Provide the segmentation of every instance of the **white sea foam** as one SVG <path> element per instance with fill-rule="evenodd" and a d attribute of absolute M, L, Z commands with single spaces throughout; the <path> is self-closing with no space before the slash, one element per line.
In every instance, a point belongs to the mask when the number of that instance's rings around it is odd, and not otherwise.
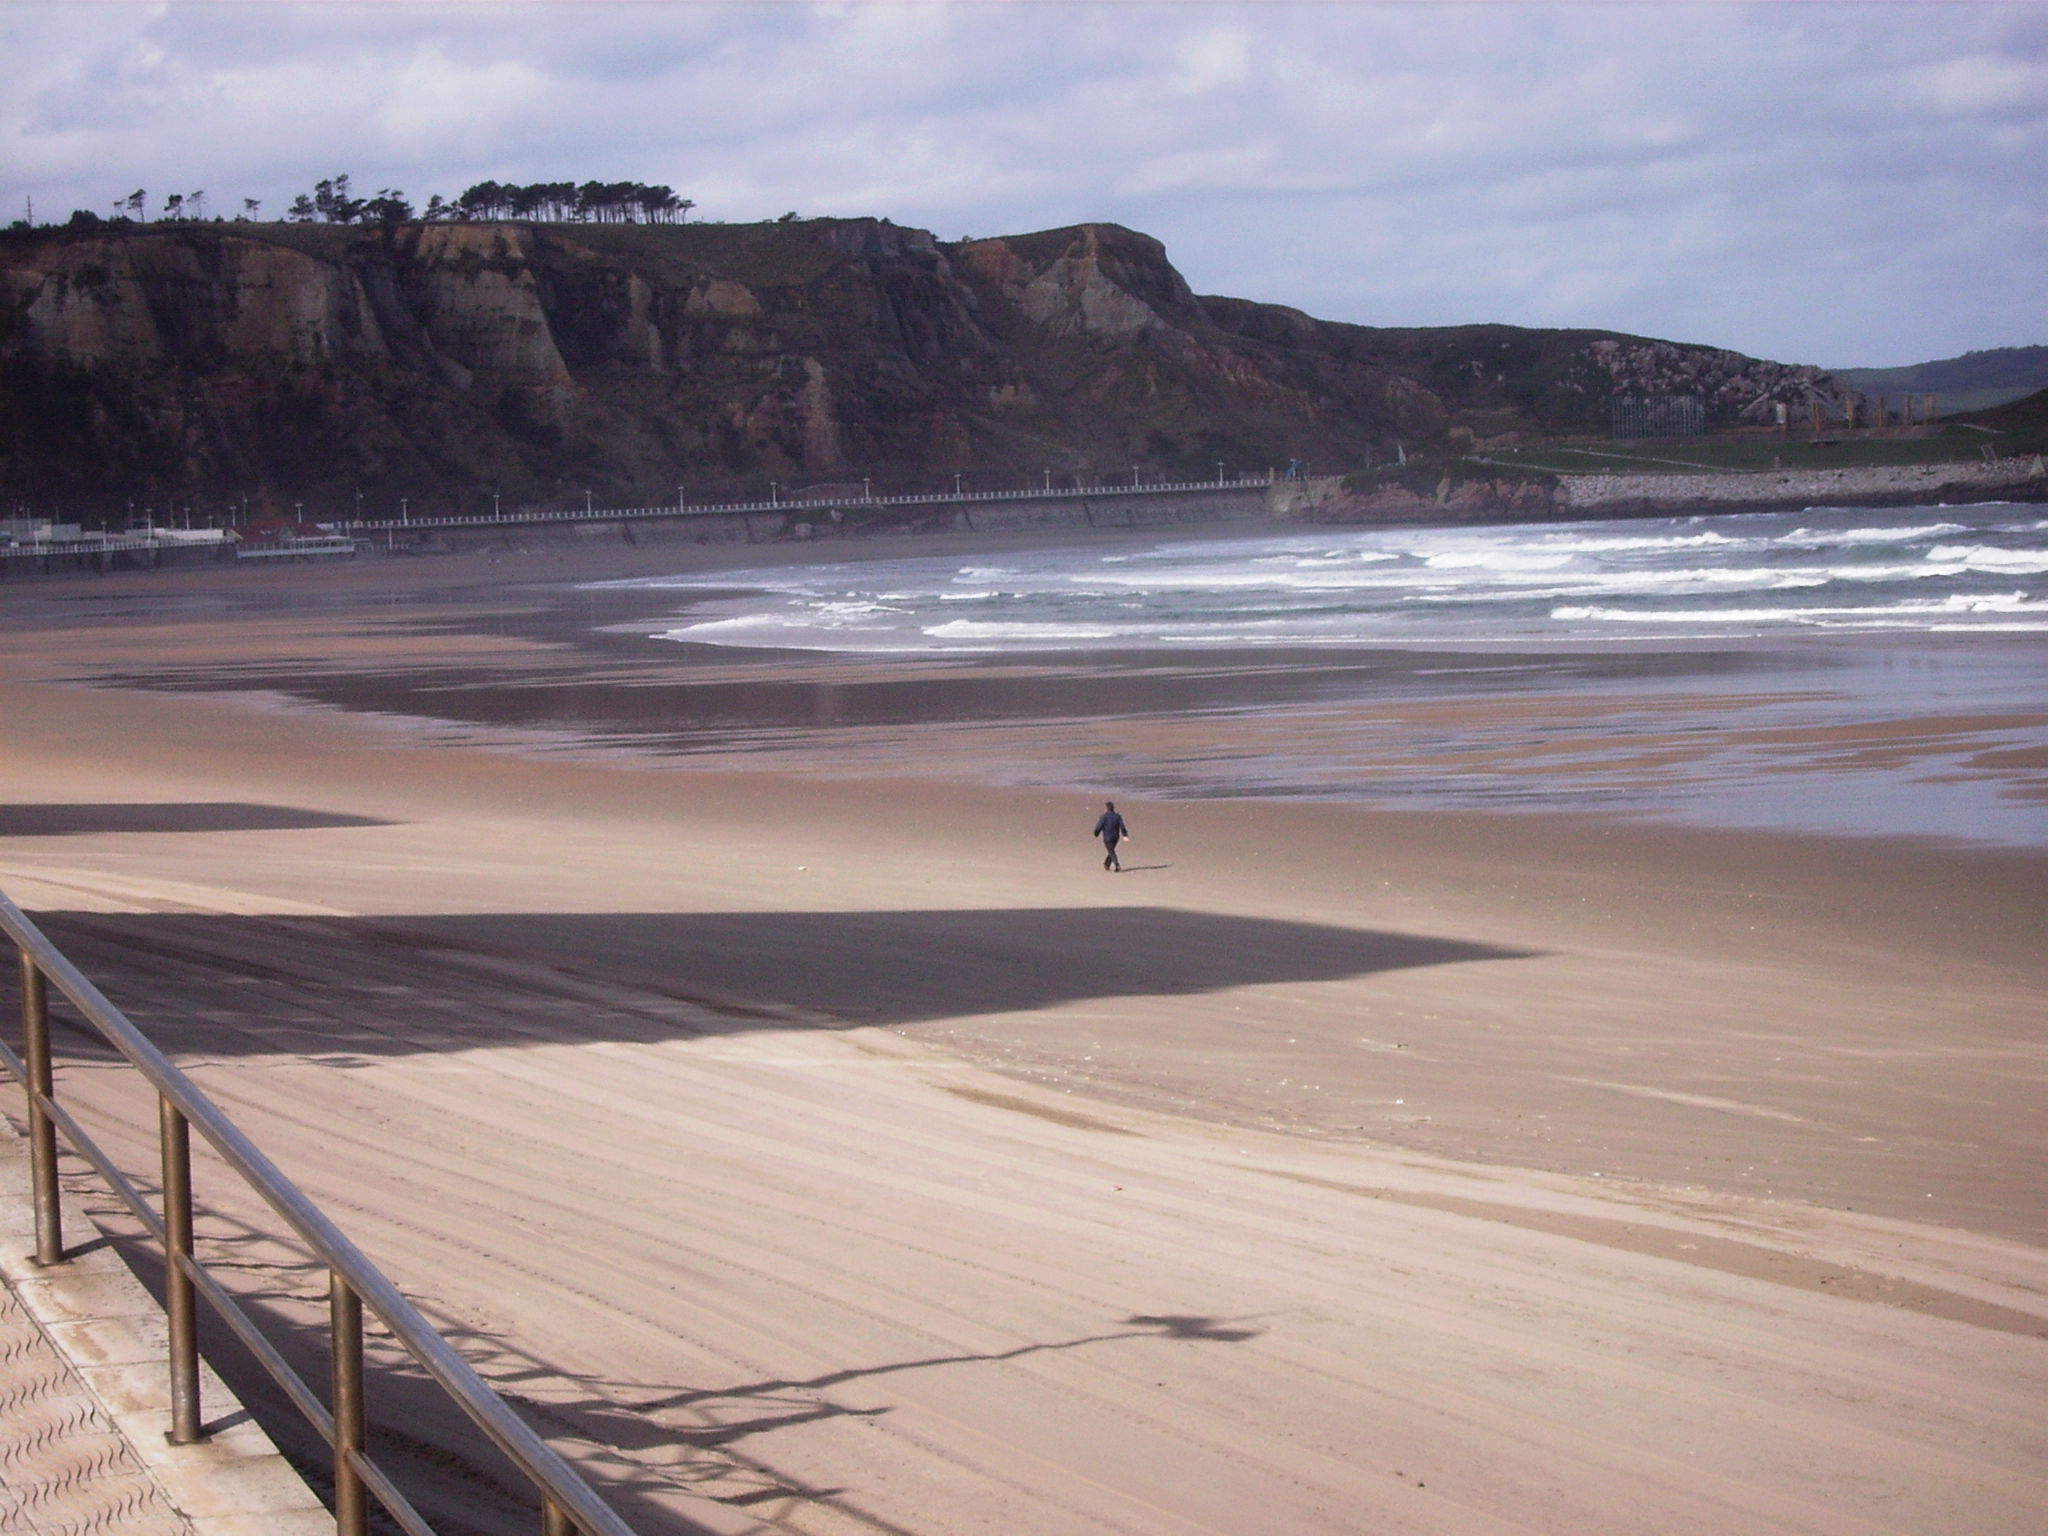
<path fill-rule="evenodd" d="M 1994 595 L 1953 595 L 1944 598 L 1883 605 L 1800 606 L 1771 608 L 1683 609 L 1646 610 L 1605 607 L 1559 607 L 1550 614 L 1556 620 L 1601 622 L 1824 625 L 1849 620 L 1924 627 L 1931 618 L 1971 614 L 2048 613 L 2048 601 L 2036 601 L 2023 592 Z"/>
<path fill-rule="evenodd" d="M 1030 622 L 1011 623 L 965 620 L 954 620 L 924 628 L 921 632 L 934 639 L 990 642 L 1007 640 L 1052 645 L 1075 641 L 1095 641 L 1140 636 L 1149 633 L 1149 626 L 1120 626 L 1104 624 L 1061 624 Z"/>
<path fill-rule="evenodd" d="M 1948 522 L 1894 528 L 1864 527 L 1832 532 L 1801 527 L 1781 536 L 1776 542 L 1788 546 L 1822 548 L 1849 545 L 1906 543 L 1968 531 L 1966 525 Z"/>
<path fill-rule="evenodd" d="M 2012 550 L 1983 545 L 1950 545 L 1931 548 L 1925 557 L 1930 561 L 1951 564 L 1965 570 L 2018 574 L 2035 574 L 2048 573 L 2048 551 L 2034 550 Z"/>
<path fill-rule="evenodd" d="M 1568 553 L 1615 554 L 1713 548 L 1728 550 L 1762 547 L 1765 541 L 1730 537 L 1721 533 L 1710 531 L 1692 535 L 1609 537 L 1566 535 L 1546 537 L 1538 541 L 1538 547 Z"/>
<path fill-rule="evenodd" d="M 759 632 L 774 628 L 788 628 L 784 615 L 764 613 L 701 621 L 661 632 L 659 638 L 680 641 L 694 641 L 720 638 L 744 632 Z"/>
<path fill-rule="evenodd" d="M 719 594 L 670 638 L 740 645 L 787 645 L 837 650 L 1037 649 L 1095 645 L 1332 644 L 1444 640 L 1473 644 L 1653 628 L 1661 635 L 1726 632 L 1727 628 L 2026 628 L 2048 590 L 2048 521 L 1926 508 L 1836 510 L 1510 527 L 1329 529 L 1281 537 L 1177 542 L 1142 550 L 1046 549 L 969 565 L 934 557 L 693 574 L 632 584 Z"/>
<path fill-rule="evenodd" d="M 1469 569 L 1513 573 L 1556 570 L 1568 565 L 1572 558 L 1570 553 L 1537 550 L 1495 549 L 1460 549 L 1429 553 L 1423 557 L 1430 568 L 1440 570 Z"/>

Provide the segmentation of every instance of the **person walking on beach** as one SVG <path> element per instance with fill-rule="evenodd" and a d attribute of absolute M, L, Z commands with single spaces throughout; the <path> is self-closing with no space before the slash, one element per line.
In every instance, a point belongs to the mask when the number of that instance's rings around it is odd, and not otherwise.
<path fill-rule="evenodd" d="M 1120 872 L 1121 868 L 1117 850 L 1119 841 L 1130 835 L 1124 819 L 1117 811 L 1113 802 L 1105 802 L 1106 808 L 1096 823 L 1092 835 L 1101 839 L 1105 845 L 1106 853 L 1103 866 L 1105 871 Z"/>

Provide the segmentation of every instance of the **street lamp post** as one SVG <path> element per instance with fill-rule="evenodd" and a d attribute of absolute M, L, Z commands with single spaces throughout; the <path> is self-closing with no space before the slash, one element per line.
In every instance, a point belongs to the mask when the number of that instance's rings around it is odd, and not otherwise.
<path fill-rule="evenodd" d="M 501 517 L 501 498 L 500 493 L 492 492 L 493 508 L 493 519 L 498 521 Z"/>
<path fill-rule="evenodd" d="M 864 476 L 863 480 L 864 500 L 872 501 L 871 477 Z"/>
<path fill-rule="evenodd" d="M 955 492 L 956 498 L 961 495 L 962 475 L 961 473 L 956 472 L 953 477 L 955 481 Z"/>
<path fill-rule="evenodd" d="M 771 494 L 771 505 L 779 505 L 779 482 L 771 480 L 770 484 Z"/>
<path fill-rule="evenodd" d="M 682 484 L 678 484 L 678 510 L 679 514 L 684 511 L 686 506 L 685 493 L 686 487 Z"/>
<path fill-rule="evenodd" d="M 1050 471 L 1049 467 L 1044 470 L 1043 479 L 1043 487 L 1045 491 L 1049 493 L 1050 489 Z"/>
<path fill-rule="evenodd" d="M 589 515 L 593 509 L 593 501 L 592 492 L 586 489 L 586 515 Z"/>
<path fill-rule="evenodd" d="M 1224 484 L 1224 472 L 1225 466 L 1223 461 L 1218 461 L 1217 465 L 1218 473 L 1218 485 Z"/>
<path fill-rule="evenodd" d="M 401 497 L 401 522 L 409 522 L 409 499 Z"/>

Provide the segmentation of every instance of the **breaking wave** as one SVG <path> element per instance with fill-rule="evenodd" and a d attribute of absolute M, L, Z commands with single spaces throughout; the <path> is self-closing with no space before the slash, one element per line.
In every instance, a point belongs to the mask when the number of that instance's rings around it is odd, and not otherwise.
<path fill-rule="evenodd" d="M 2005 632 L 2036 628 L 2048 613 L 2048 522 L 2004 506 L 1951 508 L 1850 509 L 1562 524 L 1445 528 L 1354 528 L 1104 549 L 1086 543 L 973 561 L 923 556 L 750 571 L 709 572 L 620 583 L 692 595 L 666 638 L 699 643 L 854 651 L 1034 651 L 1112 647 L 1410 645 L 1612 640 L 1629 630 L 1715 637 L 1854 628 Z"/>

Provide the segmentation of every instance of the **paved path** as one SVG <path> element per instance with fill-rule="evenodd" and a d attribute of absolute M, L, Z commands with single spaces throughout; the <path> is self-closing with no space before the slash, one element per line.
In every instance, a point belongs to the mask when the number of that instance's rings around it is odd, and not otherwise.
<path fill-rule="evenodd" d="M 82 1536 L 99 1531 L 128 1536 L 308 1536 L 332 1530 L 331 1518 L 210 1371 L 203 1372 L 202 1411 L 214 1435 L 202 1446 L 170 1447 L 165 1441 L 167 1387 L 161 1310 L 81 1213 L 66 1202 L 66 1234 L 75 1254 L 64 1266 L 45 1271 L 35 1268 L 26 1148 L 5 1120 L 0 1118 L 0 1536 Z"/>
<path fill-rule="evenodd" d="M 170 1501 L 101 1407 L 76 1368 L 56 1346 L 46 1330 L 9 1288 L 0 1292 L 0 1533 L 33 1533 L 108 1531 L 134 1536 L 191 1536 L 192 1526 Z"/>

